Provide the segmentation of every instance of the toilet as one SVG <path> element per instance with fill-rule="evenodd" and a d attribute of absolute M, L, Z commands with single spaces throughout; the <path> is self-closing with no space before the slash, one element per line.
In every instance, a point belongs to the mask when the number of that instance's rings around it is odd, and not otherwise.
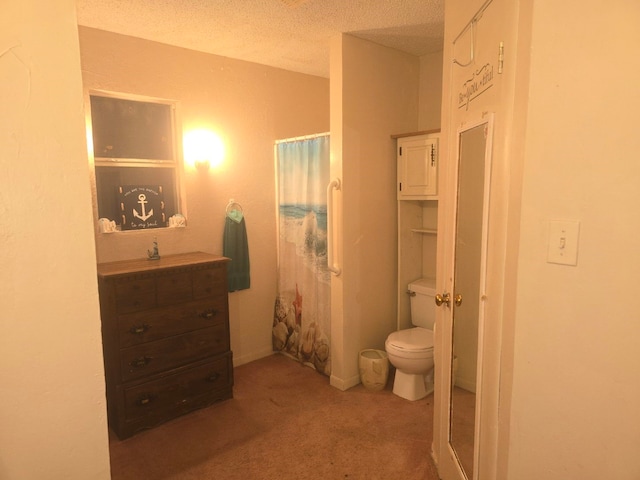
<path fill-rule="evenodd" d="M 411 322 L 415 327 L 396 331 L 390 334 L 385 343 L 385 348 L 390 362 L 396 369 L 393 393 L 401 397 L 412 401 L 422 399 L 433 391 L 434 349 L 435 305 L 435 289 L 434 280 L 423 278 L 409 284 L 408 291 L 410 295 L 411 315 Z"/>

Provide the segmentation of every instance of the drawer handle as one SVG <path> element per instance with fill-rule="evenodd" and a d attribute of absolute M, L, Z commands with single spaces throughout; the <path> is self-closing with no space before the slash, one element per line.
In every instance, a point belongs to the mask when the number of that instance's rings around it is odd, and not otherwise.
<path fill-rule="evenodd" d="M 207 319 L 213 318 L 216 314 L 217 316 L 218 311 L 214 309 L 209 309 L 200 313 L 200 317 Z"/>
<path fill-rule="evenodd" d="M 147 394 L 142 396 L 138 399 L 137 404 L 139 406 L 146 406 L 150 404 L 154 399 L 153 395 Z"/>
<path fill-rule="evenodd" d="M 143 325 L 135 325 L 131 327 L 130 332 L 131 334 L 135 334 L 137 335 L 142 334 L 149 330 L 150 326 L 146 324 L 141 324 Z"/>
<path fill-rule="evenodd" d="M 220 376 L 220 374 L 216 372 L 213 373 L 207 377 L 207 380 L 211 382 L 215 382 Z"/>
<path fill-rule="evenodd" d="M 147 356 L 143 356 L 136 359 L 135 359 L 130 362 L 129 365 L 133 367 L 138 368 L 144 367 L 148 365 L 152 359 L 152 358 Z"/>

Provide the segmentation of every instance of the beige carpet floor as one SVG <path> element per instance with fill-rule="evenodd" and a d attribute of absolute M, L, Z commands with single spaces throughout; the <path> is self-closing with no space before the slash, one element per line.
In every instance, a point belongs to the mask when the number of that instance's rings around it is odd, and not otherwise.
<path fill-rule="evenodd" d="M 234 398 L 176 419 L 122 441 L 113 436 L 110 441 L 112 480 L 166 479 L 177 480 L 197 479 L 246 480 L 297 479 L 437 480 L 438 476 L 430 456 L 432 439 L 433 395 L 412 403 L 391 393 L 392 377 L 384 391 L 372 392 L 359 385 L 343 392 L 329 385 L 329 379 L 283 355 L 275 355 L 235 368 Z"/>

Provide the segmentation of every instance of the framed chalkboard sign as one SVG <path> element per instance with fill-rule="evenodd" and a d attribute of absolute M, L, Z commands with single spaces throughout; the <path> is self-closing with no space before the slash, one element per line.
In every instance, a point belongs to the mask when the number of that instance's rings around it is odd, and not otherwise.
<path fill-rule="evenodd" d="M 117 195 L 121 226 L 122 230 L 133 230 L 165 227 L 167 222 L 166 218 L 163 188 L 161 185 L 122 185 L 117 187 Z"/>

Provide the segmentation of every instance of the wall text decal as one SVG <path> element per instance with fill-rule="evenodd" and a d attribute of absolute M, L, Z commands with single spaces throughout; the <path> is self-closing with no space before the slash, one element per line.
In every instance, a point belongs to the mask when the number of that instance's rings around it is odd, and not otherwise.
<path fill-rule="evenodd" d="M 458 99 L 458 108 L 468 108 L 470 102 L 478 97 L 493 86 L 493 65 L 487 63 L 482 67 L 474 71 L 472 76 L 463 83 Z"/>

